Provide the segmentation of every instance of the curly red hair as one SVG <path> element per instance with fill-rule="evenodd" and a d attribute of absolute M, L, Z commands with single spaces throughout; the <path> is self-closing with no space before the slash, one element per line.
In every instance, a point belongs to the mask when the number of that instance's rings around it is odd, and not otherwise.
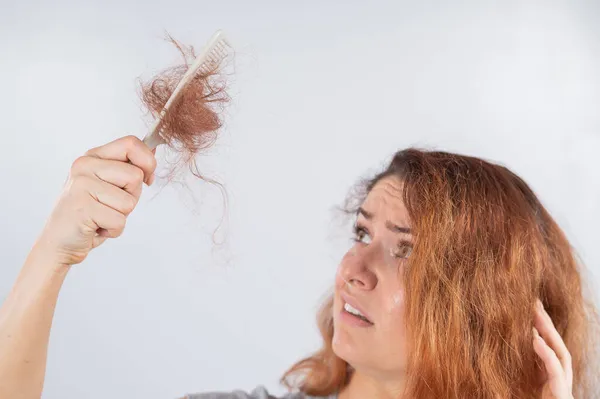
<path fill-rule="evenodd" d="M 598 397 L 599 318 L 594 303 L 585 299 L 582 277 L 584 269 L 564 234 L 527 184 L 507 168 L 477 158 L 437 151 L 424 151 L 413 148 L 397 152 L 385 171 L 361 184 L 363 191 L 356 199 L 358 205 L 379 180 L 393 175 L 403 181 L 403 195 L 416 237 L 414 249 L 404 275 L 406 324 L 409 330 L 408 377 L 407 397 L 424 399 L 455 398 L 539 398 L 539 373 L 543 365 L 533 350 L 534 303 L 540 297 L 572 356 L 574 397 L 584 399 Z M 323 304 L 318 316 L 318 323 L 324 342 L 322 349 L 297 363 L 282 377 L 282 383 L 311 395 L 328 395 L 341 390 L 349 380 L 349 366 L 334 354 L 331 343 L 333 332 L 332 299 Z"/>

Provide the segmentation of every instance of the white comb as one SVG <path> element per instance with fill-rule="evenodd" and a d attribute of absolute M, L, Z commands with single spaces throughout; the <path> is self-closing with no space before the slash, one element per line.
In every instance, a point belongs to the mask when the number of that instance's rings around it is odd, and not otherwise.
<path fill-rule="evenodd" d="M 143 141 L 151 150 L 155 149 L 158 145 L 166 143 L 164 139 L 160 134 L 160 126 L 163 119 L 172 103 L 178 98 L 187 84 L 194 78 L 197 73 L 207 73 L 214 70 L 227 55 L 231 46 L 222 31 L 218 30 L 211 38 L 186 72 L 181 80 L 178 84 L 157 118 L 154 125 L 148 134 L 144 137 Z"/>

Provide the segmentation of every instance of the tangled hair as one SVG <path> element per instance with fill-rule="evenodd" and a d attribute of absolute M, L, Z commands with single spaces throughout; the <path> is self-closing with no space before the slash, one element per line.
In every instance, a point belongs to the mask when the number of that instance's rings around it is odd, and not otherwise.
<path fill-rule="evenodd" d="M 233 52 L 226 53 L 224 58 L 209 57 L 210 67 L 200 69 L 185 86 L 164 115 L 160 123 L 160 134 L 171 150 L 172 157 L 165 159 L 171 166 L 167 176 L 169 182 L 175 182 L 177 173 L 187 167 L 194 176 L 217 187 L 221 193 L 225 209 L 227 208 L 228 198 L 224 185 L 201 172 L 197 162 L 197 155 L 213 146 L 223 125 L 223 114 L 230 101 L 230 97 L 227 92 L 228 86 L 227 68 L 232 60 Z M 166 40 L 176 47 L 183 59 L 183 64 L 163 70 L 147 82 L 139 81 L 139 96 L 143 104 L 154 119 L 158 118 L 178 85 L 195 60 L 197 55 L 193 46 L 184 46 L 167 33 Z M 213 242 L 217 244 L 216 233 L 223 224 L 226 215 L 224 211 L 218 226 L 213 233 Z"/>
<path fill-rule="evenodd" d="M 226 91 L 227 87 L 224 70 L 225 57 L 220 64 L 213 65 L 209 70 L 198 72 L 194 77 L 185 87 L 176 101 L 170 105 L 169 110 L 161 121 L 161 135 L 170 147 L 176 151 L 182 157 L 175 164 L 180 165 L 189 165 L 193 173 L 206 180 L 198 171 L 195 162 L 195 156 L 202 150 L 211 147 L 217 139 L 217 134 L 223 123 L 221 115 L 229 102 L 230 98 Z M 193 46 L 184 46 L 167 34 L 167 40 L 175 46 L 184 60 L 184 64 L 166 69 L 161 72 L 148 82 L 139 82 L 139 95 L 143 104 L 154 117 L 158 117 L 180 81 L 197 56 Z"/>
<path fill-rule="evenodd" d="M 406 396 L 410 398 L 490 398 L 540 398 L 540 374 L 544 366 L 533 350 L 534 303 L 540 298 L 572 356 L 574 397 L 584 399 L 598 397 L 599 318 L 593 301 L 585 299 L 581 268 L 565 235 L 525 182 L 507 168 L 472 157 L 440 152 L 407 149 L 396 153 L 386 170 L 364 183 L 360 203 L 377 182 L 391 175 L 403 181 L 403 197 L 416 237 L 413 251 L 403 275 L 405 291 L 405 315 L 409 344 Z M 332 302 L 330 298 L 319 311 L 318 322 L 324 343 L 320 351 L 294 365 L 282 378 L 283 384 L 312 395 L 327 395 L 339 391 L 347 384 L 350 374 L 348 365 L 334 354 L 331 343 L 333 333 Z"/>

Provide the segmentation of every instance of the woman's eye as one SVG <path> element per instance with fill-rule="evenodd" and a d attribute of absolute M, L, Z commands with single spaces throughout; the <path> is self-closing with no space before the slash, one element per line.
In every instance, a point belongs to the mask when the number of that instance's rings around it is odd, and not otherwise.
<path fill-rule="evenodd" d="M 371 242 L 371 238 L 369 234 L 364 228 L 360 227 L 355 227 L 355 232 L 354 241 L 362 243 L 368 244 Z"/>
<path fill-rule="evenodd" d="M 397 258 L 406 259 L 411 255 L 412 251 L 412 246 L 405 244 L 400 244 L 402 245 L 395 250 L 394 255 Z"/>

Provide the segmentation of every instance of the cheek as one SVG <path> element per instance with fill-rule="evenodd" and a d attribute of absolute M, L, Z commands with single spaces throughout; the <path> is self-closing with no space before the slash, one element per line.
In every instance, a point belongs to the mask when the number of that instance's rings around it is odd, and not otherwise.
<path fill-rule="evenodd" d="M 399 290 L 399 291 L 392 295 L 391 306 L 390 305 L 391 311 L 393 311 L 397 308 L 399 308 L 403 307 L 404 301 L 404 292 L 403 290 Z"/>
<path fill-rule="evenodd" d="M 386 299 L 382 308 L 383 312 L 382 318 L 385 330 L 389 331 L 395 334 L 402 333 L 404 330 L 404 290 L 398 289 Z"/>

